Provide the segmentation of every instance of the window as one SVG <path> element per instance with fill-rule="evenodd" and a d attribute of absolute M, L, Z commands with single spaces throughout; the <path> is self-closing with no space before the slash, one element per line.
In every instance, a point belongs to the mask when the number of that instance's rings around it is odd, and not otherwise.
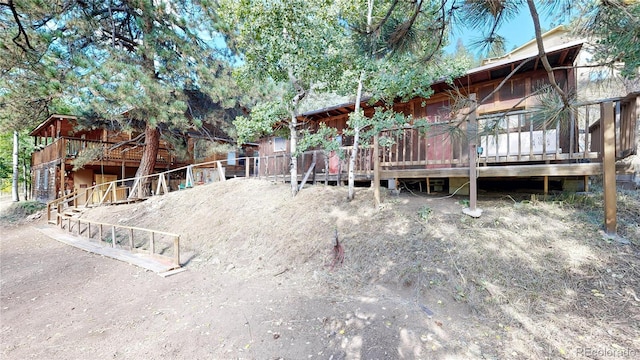
<path fill-rule="evenodd" d="M 236 152 L 234 151 L 230 151 L 232 152 L 228 152 L 227 157 L 227 165 L 229 166 L 236 165 Z"/>
<path fill-rule="evenodd" d="M 274 152 L 282 152 L 286 151 L 286 139 L 285 139 L 281 137 L 276 137 L 273 142 L 274 144 Z"/>

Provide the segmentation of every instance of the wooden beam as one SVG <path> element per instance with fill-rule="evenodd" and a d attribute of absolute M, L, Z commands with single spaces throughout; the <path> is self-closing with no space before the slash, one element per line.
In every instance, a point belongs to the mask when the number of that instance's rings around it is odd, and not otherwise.
<path fill-rule="evenodd" d="M 598 175 L 602 174 L 602 164 L 598 163 L 577 163 L 573 164 L 547 164 L 525 165 L 495 166 L 488 166 L 478 167 L 478 177 L 522 177 L 545 176 L 577 176 Z M 400 178 L 407 179 L 411 178 L 440 177 L 469 177 L 469 167 L 459 167 L 457 168 L 421 169 L 387 169 L 380 170 L 380 174 L 381 178 Z"/>
<path fill-rule="evenodd" d="M 549 178 L 548 176 L 544 176 L 543 187 L 543 191 L 545 195 L 547 195 L 549 190 Z"/>
<path fill-rule="evenodd" d="M 304 176 L 299 186 L 298 191 L 302 190 L 304 185 L 315 168 L 317 159 L 316 152 L 314 151 L 313 153 L 312 162 Z"/>
<path fill-rule="evenodd" d="M 460 168 L 413 169 L 402 169 L 380 170 L 380 177 L 385 179 L 398 178 L 408 179 L 411 178 L 440 177 L 468 177 L 469 173 L 468 167 L 462 167 Z"/>
<path fill-rule="evenodd" d="M 585 192 L 589 192 L 589 176 L 584 176 L 584 190 Z"/>
<path fill-rule="evenodd" d="M 373 181 L 374 195 L 374 200 L 376 208 L 379 208 L 380 202 L 381 202 L 380 197 L 380 167 L 379 138 L 377 133 L 374 137 L 373 147 L 374 146 L 373 152 L 374 162 L 373 167 L 374 177 Z"/>
<path fill-rule="evenodd" d="M 477 119 L 476 94 L 472 92 L 469 96 L 470 103 L 474 110 L 469 115 L 469 120 L 467 130 L 467 136 L 469 144 L 469 180 L 470 178 L 469 208 L 472 212 L 476 210 L 477 198 L 477 146 L 476 142 L 477 136 Z"/>
<path fill-rule="evenodd" d="M 598 163 L 576 163 L 574 164 L 547 164 L 525 165 L 499 166 L 495 166 L 479 167 L 479 177 L 521 177 L 544 176 L 573 176 L 598 175 L 602 173 L 602 164 Z"/>
<path fill-rule="evenodd" d="M 606 102 L 601 104 L 602 147 L 603 167 L 604 208 L 605 218 L 605 230 L 607 234 L 612 235 L 616 233 L 617 224 L 616 189 L 615 158 L 616 154 L 615 131 L 615 122 L 613 102 Z"/>

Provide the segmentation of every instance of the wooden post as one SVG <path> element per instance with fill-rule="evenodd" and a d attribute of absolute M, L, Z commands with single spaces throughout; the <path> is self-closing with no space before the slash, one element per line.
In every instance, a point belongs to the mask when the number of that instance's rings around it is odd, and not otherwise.
<path fill-rule="evenodd" d="M 219 179 L 219 181 L 226 181 L 226 177 L 225 172 L 222 166 L 221 161 L 216 161 L 216 165 L 218 173 Z"/>
<path fill-rule="evenodd" d="M 544 195 L 547 195 L 549 190 L 549 177 L 544 175 L 543 186 Z"/>
<path fill-rule="evenodd" d="M 116 241 L 115 226 L 112 226 L 112 232 L 111 230 L 112 236 L 112 247 L 115 248 L 116 246 Z"/>
<path fill-rule="evenodd" d="M 373 148 L 373 152 L 374 164 L 373 163 L 374 171 L 373 185 L 374 189 L 374 201 L 376 208 L 379 208 L 381 202 L 380 195 L 380 169 L 379 146 L 379 138 L 377 132 L 374 136 Z"/>
<path fill-rule="evenodd" d="M 112 195 L 111 203 L 115 203 L 117 199 L 116 186 L 117 188 L 117 180 L 116 182 L 112 182 L 110 186 L 111 191 Z"/>
<path fill-rule="evenodd" d="M 428 176 L 426 179 L 427 194 L 431 194 L 430 189 L 430 179 Z"/>
<path fill-rule="evenodd" d="M 469 121 L 467 131 L 469 146 L 469 164 L 470 186 L 470 195 L 469 208 L 471 212 L 475 212 L 477 204 L 477 166 L 476 162 L 477 156 L 477 146 L 476 142 L 477 134 L 477 124 L 476 93 L 469 94 L 469 99 L 471 103 L 471 107 L 474 109 L 469 115 Z"/>
<path fill-rule="evenodd" d="M 133 251 L 134 249 L 133 228 L 132 230 L 130 227 L 129 232 L 129 239 L 130 251 Z"/>
<path fill-rule="evenodd" d="M 179 236 L 176 236 L 174 239 L 174 264 L 178 266 L 180 266 L 180 260 L 179 241 Z"/>
<path fill-rule="evenodd" d="M 249 178 L 250 174 L 250 166 L 249 159 L 247 156 L 245 159 L 245 177 L 248 178 Z"/>
<path fill-rule="evenodd" d="M 102 243 L 103 241 L 103 226 L 101 223 L 99 226 L 99 242 Z"/>
<path fill-rule="evenodd" d="M 150 237 L 149 239 L 150 243 L 149 247 L 150 251 L 150 253 L 152 256 L 155 252 L 155 244 L 154 233 L 152 230 L 150 233 Z"/>
<path fill-rule="evenodd" d="M 316 175 L 317 171 L 314 171 L 312 174 L 312 184 L 315 185 L 316 185 Z M 318 151 L 314 150 L 313 154 L 313 158 L 315 159 L 317 158 L 317 154 L 316 152 Z"/>
<path fill-rule="evenodd" d="M 589 192 L 589 177 L 590 176 L 586 175 L 584 177 L 584 190 L 585 192 Z"/>
<path fill-rule="evenodd" d="M 160 195 L 162 190 L 163 195 L 164 194 L 168 193 L 168 188 L 165 179 L 164 173 L 162 173 L 158 175 L 158 179 L 156 188 L 155 195 Z"/>
<path fill-rule="evenodd" d="M 62 221 L 60 216 L 62 213 L 62 208 L 63 204 L 62 203 L 58 203 L 57 206 L 56 221 L 56 225 L 58 225 L 62 226 Z"/>
<path fill-rule="evenodd" d="M 312 162 L 308 170 L 305 174 L 299 186 L 298 191 L 301 191 L 308 178 L 312 172 L 315 173 L 315 168 L 317 159 L 316 156 L 316 152 L 314 151 L 313 153 Z"/>
<path fill-rule="evenodd" d="M 615 141 L 615 120 L 612 102 L 601 103 L 602 148 L 603 172 L 604 204 L 605 224 L 605 230 L 607 234 L 612 235 L 616 233 L 617 223 L 617 207 L 615 159 L 616 146 Z"/>
<path fill-rule="evenodd" d="M 189 165 L 186 170 L 186 174 L 185 187 L 186 188 L 194 187 L 194 180 L 193 171 L 192 169 L 193 165 Z M 220 162 L 217 163 L 220 164 Z"/>

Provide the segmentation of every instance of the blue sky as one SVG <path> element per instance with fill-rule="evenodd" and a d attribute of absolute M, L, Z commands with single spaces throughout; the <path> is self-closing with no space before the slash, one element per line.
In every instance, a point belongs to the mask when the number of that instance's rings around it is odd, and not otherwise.
<path fill-rule="evenodd" d="M 507 41 L 506 48 L 507 52 L 526 43 L 535 37 L 533 22 L 527 8 L 523 8 L 515 18 L 506 23 L 498 30 L 498 34 L 504 37 Z M 447 52 L 454 52 L 458 39 L 461 38 L 465 46 L 473 53 L 477 53 L 479 50 L 470 48 L 469 45 L 479 38 L 478 32 L 466 29 L 452 33 L 450 37 L 450 44 L 446 47 Z M 549 30 L 560 24 L 553 16 L 541 12 L 540 15 L 541 26 L 543 31 Z"/>

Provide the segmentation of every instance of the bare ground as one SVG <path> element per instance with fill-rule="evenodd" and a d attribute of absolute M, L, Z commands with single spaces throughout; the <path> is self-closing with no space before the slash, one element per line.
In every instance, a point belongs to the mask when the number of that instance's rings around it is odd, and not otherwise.
<path fill-rule="evenodd" d="M 27 222 L 3 225 L 0 246 L 0 353 L 3 359 L 69 359 L 106 358 L 147 359 L 175 358 L 338 359 L 602 359 L 637 358 L 640 353 L 640 226 L 640 202 L 637 193 L 620 194 L 620 231 L 627 243 L 604 237 L 599 228 L 601 209 L 584 205 L 602 200 L 572 197 L 551 203 L 509 194 L 481 196 L 482 217 L 476 220 L 462 214 L 460 200 L 408 193 L 385 197 L 380 210 L 374 209 L 370 189 L 358 189 L 356 201 L 347 202 L 345 188 L 311 186 L 292 199 L 287 185 L 255 180 L 234 180 L 163 195 L 138 204 L 92 209 L 82 216 L 86 218 L 180 233 L 186 272 L 164 278 L 135 267 L 68 247 L 44 236 Z M 333 266 L 333 235 L 336 228 L 345 251 L 344 263 Z"/>

